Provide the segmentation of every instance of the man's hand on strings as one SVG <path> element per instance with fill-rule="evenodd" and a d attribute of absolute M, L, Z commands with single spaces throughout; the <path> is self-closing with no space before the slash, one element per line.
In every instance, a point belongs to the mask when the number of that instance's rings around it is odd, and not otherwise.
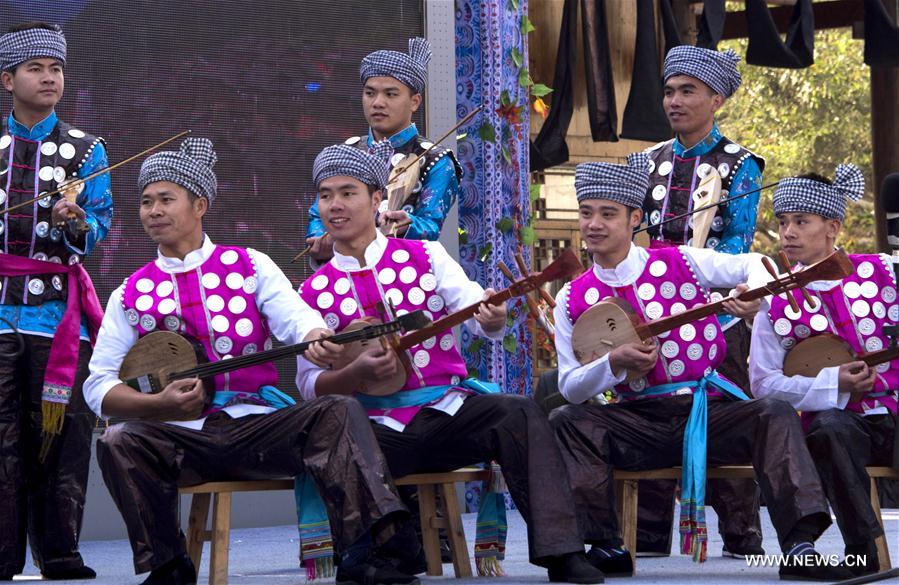
<path fill-rule="evenodd" d="M 506 323 L 507 307 L 505 302 L 498 305 L 483 303 L 479 306 L 477 311 L 474 316 L 477 321 L 485 332 L 492 333 L 505 329 Z M 489 288 L 485 290 L 483 298 L 485 300 L 497 292 L 493 289 Z"/>
<path fill-rule="evenodd" d="M 329 369 L 342 358 L 345 349 L 343 345 L 332 343 L 326 339 L 334 335 L 334 331 L 330 329 L 316 328 L 308 333 L 304 339 L 304 341 L 313 343 L 304 351 L 303 355 L 307 360 L 316 365 L 323 368 Z"/>
<path fill-rule="evenodd" d="M 727 313 L 739 318 L 752 320 L 761 307 L 761 299 L 749 301 L 744 301 L 736 298 L 736 296 L 749 289 L 748 285 L 744 283 L 736 286 L 731 292 L 731 296 L 724 302 L 723 307 Z"/>

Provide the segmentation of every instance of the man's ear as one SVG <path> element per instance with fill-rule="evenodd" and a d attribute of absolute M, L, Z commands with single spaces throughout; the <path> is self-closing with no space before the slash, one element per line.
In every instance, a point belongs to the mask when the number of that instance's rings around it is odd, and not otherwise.
<path fill-rule="evenodd" d="M 717 112 L 725 103 L 727 98 L 720 94 L 715 93 L 712 98 L 712 105 L 713 113 L 717 113 Z"/>
<path fill-rule="evenodd" d="M 3 86 L 8 92 L 12 92 L 13 88 L 13 74 L 8 71 L 3 71 L 0 75 L 0 82 L 2 82 Z"/>
<path fill-rule="evenodd" d="M 371 194 L 373 206 L 376 211 L 380 206 L 380 205 L 384 198 L 382 189 L 377 189 Z"/>
<path fill-rule="evenodd" d="M 842 228 L 842 221 L 838 219 L 833 218 L 827 220 L 827 226 L 826 237 L 832 237 L 835 241 L 838 236 Z"/>
<path fill-rule="evenodd" d="M 195 211 L 199 217 L 203 217 L 208 212 L 209 206 L 209 200 L 205 197 L 201 197 L 197 196 L 193 203 Z"/>
<path fill-rule="evenodd" d="M 641 225 L 643 217 L 643 210 L 640 208 L 634 208 L 630 214 L 630 228 L 635 229 Z"/>
<path fill-rule="evenodd" d="M 419 108 L 421 104 L 422 98 L 422 94 L 418 93 L 413 94 L 411 99 L 412 105 L 412 113 L 416 112 Z"/>

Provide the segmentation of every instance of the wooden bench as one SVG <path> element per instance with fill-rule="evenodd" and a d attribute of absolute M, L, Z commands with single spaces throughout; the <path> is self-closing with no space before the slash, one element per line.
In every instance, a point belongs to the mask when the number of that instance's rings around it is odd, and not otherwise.
<path fill-rule="evenodd" d="M 660 479 L 679 480 L 682 472 L 680 467 L 640 471 L 614 470 L 615 490 L 619 524 L 624 543 L 631 555 L 636 569 L 636 545 L 637 525 L 638 481 Z M 871 480 L 871 505 L 878 519 L 883 527 L 879 495 L 876 484 L 875 478 L 882 477 L 899 479 L 899 470 L 888 467 L 866 467 Z M 750 466 L 724 466 L 707 469 L 707 479 L 718 479 L 755 478 L 754 469 Z M 881 571 L 889 570 L 892 566 L 885 534 L 877 538 L 876 542 Z"/>
<path fill-rule="evenodd" d="M 466 468 L 450 472 L 409 475 L 395 480 L 396 485 L 418 485 L 423 546 L 426 558 L 428 575 L 439 576 L 443 574 L 438 532 L 441 527 L 446 530 L 452 557 L 455 576 L 459 578 L 472 576 L 471 563 L 466 542 L 455 484 L 459 482 L 487 480 L 489 470 Z M 212 482 L 180 488 L 180 494 L 192 494 L 187 534 L 187 547 L 189 556 L 199 572 L 204 542 L 210 542 L 209 585 L 227 585 L 230 536 L 230 518 L 233 492 L 294 490 L 294 479 L 262 480 Z M 211 502 L 212 506 L 211 528 L 206 529 Z M 438 516 L 437 491 L 441 494 L 440 505 L 442 516 Z"/>

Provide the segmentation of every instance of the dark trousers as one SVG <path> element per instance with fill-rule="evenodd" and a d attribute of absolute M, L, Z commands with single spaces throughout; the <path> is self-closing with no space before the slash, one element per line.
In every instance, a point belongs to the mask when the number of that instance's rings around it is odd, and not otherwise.
<path fill-rule="evenodd" d="M 583 550 L 583 540 L 579 534 L 573 502 L 563 463 L 548 420 L 535 401 L 527 397 L 504 394 L 470 396 L 454 416 L 432 409 L 423 409 L 401 433 L 379 424 L 374 425 L 376 436 L 393 475 L 399 477 L 413 473 L 443 472 L 491 460 L 498 461 L 513 500 L 528 525 L 529 555 L 534 564 L 545 565 L 550 557 Z"/>
<path fill-rule="evenodd" d="M 814 459 L 821 481 L 846 545 L 862 545 L 872 541 L 882 534 L 883 530 L 871 506 L 870 499 L 870 479 L 865 469 L 867 465 L 890 465 L 892 460 L 893 440 L 896 424 L 893 415 L 874 415 L 865 417 L 850 411 L 832 409 L 817 413 L 808 429 L 807 440 L 808 447 Z"/>
<path fill-rule="evenodd" d="M 0 574 L 20 573 L 25 565 L 26 535 L 30 543 L 35 564 L 42 570 L 60 571 L 82 567 L 84 563 L 78 549 L 89 469 L 92 432 L 95 419 L 86 406 L 80 389 L 87 376 L 91 349 L 88 343 L 80 342 L 76 377 L 71 400 L 67 407 L 61 435 L 56 437 L 44 463 L 39 460 L 42 437 L 41 393 L 52 339 L 25 334 L 25 352 L 17 359 L 0 359 Z M 18 346 L 14 335 L 0 335 L 0 353 L 12 354 Z"/>
<path fill-rule="evenodd" d="M 407 515 L 394 487 L 364 411 L 355 399 L 341 396 L 327 396 L 264 415 L 252 415 L 234 419 L 222 412 L 211 415 L 199 431 L 164 423 L 138 421 L 122 423 L 109 428 L 98 441 L 97 454 L 105 482 L 125 521 L 133 551 L 136 573 L 150 571 L 186 551 L 178 516 L 178 487 L 212 481 L 260 479 L 289 476 L 302 472 L 311 474 L 326 505 L 337 550 L 344 550 L 371 529 L 388 528 L 385 517 Z"/>
<path fill-rule="evenodd" d="M 718 519 L 718 529 L 726 548 L 732 552 L 761 547 L 762 541 L 761 523 L 759 511 L 759 487 L 754 479 L 712 479 L 707 482 L 706 504 L 715 509 Z M 639 481 L 638 505 L 637 551 L 670 553 L 675 507 L 675 490 L 677 482 L 668 480 Z M 743 390 L 750 387 L 747 362 L 751 341 L 751 329 L 741 320 L 725 331 L 727 356 L 717 371 Z"/>
<path fill-rule="evenodd" d="M 692 396 L 668 398 L 643 400 L 602 406 L 584 405 L 568 405 L 553 412 L 551 419 L 567 468 L 578 511 L 578 518 L 586 542 L 593 544 L 620 544 L 620 533 L 616 515 L 612 469 L 641 470 L 675 466 L 682 463 L 683 434 L 692 404 Z M 817 537 L 830 523 L 827 502 L 805 442 L 799 418 L 791 406 L 781 401 L 764 399 L 745 401 L 709 400 L 707 461 L 709 466 L 752 463 L 773 523 L 783 546 L 787 537 L 799 521 Z"/>

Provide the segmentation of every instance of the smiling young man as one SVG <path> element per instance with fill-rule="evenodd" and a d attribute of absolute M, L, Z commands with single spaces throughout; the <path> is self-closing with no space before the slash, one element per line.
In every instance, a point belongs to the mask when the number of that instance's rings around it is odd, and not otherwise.
<path fill-rule="evenodd" d="M 712 168 L 722 177 L 722 199 L 742 194 L 761 187 L 764 160 L 721 134 L 715 116 L 740 87 L 741 79 L 737 66 L 740 58 L 732 51 L 721 52 L 685 45 L 671 49 L 665 59 L 663 106 L 676 137 L 649 149 L 651 175 L 643 206 L 653 247 L 693 245 L 692 220 L 688 218 L 657 226 L 662 221 L 693 209 L 691 194 Z M 763 554 L 757 489 L 751 480 L 711 480 L 708 500 L 718 513 L 725 555 Z M 704 247 L 732 254 L 749 252 L 754 236 L 759 196 L 757 192 L 717 208 Z M 669 548 L 674 497 L 674 482 L 640 482 L 639 550 L 657 551 Z M 742 314 L 719 316 L 729 351 L 719 370 L 743 389 L 749 386 L 747 359 L 750 342 L 750 330 L 744 319 L 751 319 L 759 308 L 755 302 Z M 713 290 L 713 296 L 727 293 Z"/>
<path fill-rule="evenodd" d="M 431 54 L 430 46 L 425 38 L 409 39 L 409 54 L 387 50 L 374 51 L 363 59 L 360 68 L 360 76 L 363 86 L 362 104 L 365 117 L 369 125 L 369 135 L 350 137 L 345 143 L 364 150 L 370 149 L 377 141 L 388 140 L 393 149 L 390 159 L 391 167 L 405 156 L 421 154 L 433 144 L 419 134 L 411 118 L 421 105 L 427 78 L 427 67 Z M 457 199 L 462 171 L 452 151 L 438 145 L 429 151 L 420 162 L 419 179 L 402 210 L 386 211 L 386 197 L 382 202 L 378 219 L 379 226 L 388 220 L 397 222 L 397 236 L 409 239 L 437 240 L 447 213 Z M 327 261 L 333 254 L 333 241 L 322 222 L 317 201 L 310 209 L 306 243 L 312 247 L 310 254 L 315 261 Z"/>
<path fill-rule="evenodd" d="M 823 368 L 816 377 L 784 375 L 783 366 L 787 354 L 796 344 L 821 335 L 837 335 L 858 355 L 879 350 L 891 344 L 883 328 L 899 322 L 895 274 L 889 257 L 881 254 L 851 254 L 855 274 L 838 281 L 817 281 L 806 286 L 815 304 L 806 303 L 801 294 L 795 294 L 800 311 L 796 313 L 782 296 L 771 297 L 767 311 L 759 312 L 754 322 L 750 368 L 754 395 L 783 399 L 802 412 L 807 441 L 844 540 L 846 554 L 865 555 L 865 564 L 847 564 L 857 574 L 879 571 L 875 539 L 884 532 L 870 504 L 870 481 L 865 465 L 891 465 L 899 383 L 899 364 L 894 360 L 871 368 L 862 361 Z M 839 165 L 833 181 L 816 174 L 781 179 L 773 197 L 782 248 L 797 268 L 812 265 L 832 253 L 844 219 L 847 199 L 858 200 L 864 195 L 864 177 L 855 165 Z"/>
<path fill-rule="evenodd" d="M 311 474 L 326 493 L 325 504 L 343 560 L 337 582 L 363 584 L 365 574 L 380 580 L 386 573 L 368 562 L 368 551 L 395 515 L 407 515 L 388 477 L 387 469 L 363 410 L 356 401 L 341 397 L 330 397 L 298 405 L 275 388 L 277 372 L 271 361 L 215 376 L 211 383 L 214 394 L 211 406 L 204 406 L 206 388 L 199 379 L 174 380 L 158 393 L 142 393 L 125 384 L 118 376 L 123 360 L 138 340 L 160 330 L 178 333 L 195 343 L 210 363 L 270 349 L 272 335 L 288 344 L 317 338 L 328 333 L 319 315 L 299 299 L 285 276 L 269 257 L 255 250 L 214 244 L 203 232 L 202 220 L 216 196 L 215 153 L 208 139 L 187 138 L 178 152 L 159 152 L 146 159 L 139 174 L 140 219 L 148 235 L 159 247 L 157 259 L 136 271 L 111 295 L 85 386 L 85 399 L 98 416 L 126 418 L 130 421 L 109 427 L 97 442 L 98 461 L 107 486 L 127 526 L 137 573 L 151 571 L 143 585 L 180 585 L 196 583 L 196 570 L 186 553 L 178 515 L 178 486 L 217 480 L 258 479 Z"/>
<path fill-rule="evenodd" d="M 0 80 L 12 99 L 13 108 L 0 131 L 0 226 L 0 354 L 11 355 L 19 347 L 13 328 L 24 335 L 24 350 L 18 357 L 0 361 L 0 500 L 0 581 L 10 580 L 24 568 L 27 536 L 36 565 L 46 579 L 86 579 L 95 577 L 94 571 L 85 565 L 78 548 L 89 468 L 93 417 L 85 405 L 81 390 L 91 353 L 90 342 L 102 312 L 89 278 L 79 263 L 107 235 L 113 207 L 108 174 L 86 182 L 74 202 L 61 198 L 45 198 L 7 214 L 4 210 L 56 189 L 61 182 L 90 174 L 108 165 L 103 141 L 59 120 L 54 110 L 64 91 L 67 40 L 58 26 L 36 22 L 15 26 L 0 38 Z M 69 213 L 83 221 L 87 231 L 67 228 Z"/>
<path fill-rule="evenodd" d="M 468 465 L 494 460 L 500 464 L 512 498 L 528 525 L 530 561 L 547 569 L 551 582 L 602 583 L 602 574 L 587 563 L 564 470 L 548 421 L 536 403 L 528 397 L 502 394 L 496 386 L 467 377 L 467 369 L 451 328 L 405 351 L 407 380 L 395 393 L 379 397 L 362 392 L 367 385 L 391 377 L 402 368 L 392 350 L 368 349 L 343 368 L 327 371 L 313 367 L 304 359 L 298 359 L 298 388 L 307 399 L 334 394 L 354 395 L 365 407 L 393 476 L 399 477 L 414 473 L 450 471 Z M 323 222 L 335 242 L 335 256 L 303 284 L 299 294 L 322 313 L 327 326 L 339 332 L 358 318 L 392 319 L 397 315 L 423 308 L 434 321 L 480 301 L 495 292 L 469 280 L 460 266 L 438 242 L 387 238 L 376 228 L 375 217 L 387 179 L 386 160 L 388 145 L 378 143 L 373 155 L 346 145 L 328 147 L 315 159 L 314 174 Z M 506 326 L 506 304 L 496 305 L 482 304 L 469 322 L 475 333 L 493 340 L 501 339 Z M 340 351 L 326 342 L 312 352 L 317 361 L 339 363 Z"/>
<path fill-rule="evenodd" d="M 632 231 L 642 222 L 642 202 L 649 179 L 647 156 L 642 153 L 629 155 L 627 166 L 589 162 L 577 166 L 575 184 L 579 203 L 581 236 L 594 260 L 592 268 L 561 289 L 554 314 L 561 394 L 572 404 L 557 409 L 550 415 L 566 464 L 585 541 L 593 546 L 587 557 L 607 574 L 632 575 L 631 555 L 623 549 L 617 523 L 612 476 L 613 469 L 642 470 L 683 465 L 680 524 L 683 550 L 704 561 L 707 536 L 704 515 L 705 464 L 715 465 L 752 463 L 785 554 L 793 556 L 817 556 L 811 544 L 830 523 L 827 505 L 795 412 L 787 403 L 776 400 L 747 400 L 741 390 L 715 372 L 727 350 L 720 325 L 713 315 L 679 327 L 646 344 L 628 342 L 594 361 L 581 366 L 572 347 L 572 329 L 598 301 L 612 297 L 627 301 L 643 321 L 659 319 L 708 302 L 710 286 L 745 289 L 747 281 L 757 287 L 768 279 L 759 254 L 731 255 L 684 246 L 645 250 L 631 243 Z M 781 576 L 833 581 L 848 575 L 842 568 L 823 566 L 781 568 Z M 616 398 L 612 404 L 581 404 L 608 391 Z M 727 312 L 741 312 L 745 303 L 733 299 L 726 303 Z"/>

